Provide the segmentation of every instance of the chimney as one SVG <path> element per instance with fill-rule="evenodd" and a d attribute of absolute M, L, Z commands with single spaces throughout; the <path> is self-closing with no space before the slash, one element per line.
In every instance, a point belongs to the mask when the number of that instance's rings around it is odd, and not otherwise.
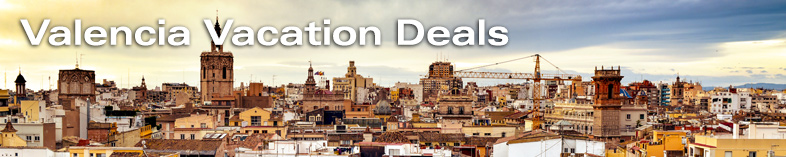
<path fill-rule="evenodd" d="M 184 107 L 188 113 L 191 113 L 193 110 L 193 103 L 189 102 L 187 103 L 186 103 Z"/>
<path fill-rule="evenodd" d="M 739 137 L 739 125 L 738 123 L 734 123 L 733 126 L 733 131 L 732 129 L 733 135 L 733 139 L 738 139 Z"/>

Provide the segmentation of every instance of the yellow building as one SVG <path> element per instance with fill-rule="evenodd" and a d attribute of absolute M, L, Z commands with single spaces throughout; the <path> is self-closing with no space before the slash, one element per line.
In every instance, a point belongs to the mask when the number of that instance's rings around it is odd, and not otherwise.
<path fill-rule="evenodd" d="M 653 135 L 651 141 L 647 141 L 638 143 L 637 145 L 642 152 L 646 152 L 644 155 L 647 157 L 664 157 L 665 153 L 670 155 L 667 156 L 681 156 L 685 154 L 685 145 L 682 139 L 686 137 L 686 132 L 682 131 L 653 131 Z"/>
<path fill-rule="evenodd" d="M 1 131 L 0 132 L 2 132 L 0 138 L 2 142 L 0 145 L 1 146 L 7 147 L 12 146 L 27 146 L 27 144 L 25 140 L 21 138 L 16 135 L 17 130 L 13 127 L 12 123 L 8 123 L 7 122 L 5 128 Z"/>
<path fill-rule="evenodd" d="M 145 139 L 150 139 L 152 136 L 153 131 L 152 130 L 152 125 L 147 125 L 145 126 L 140 128 L 140 138 Z"/>
<path fill-rule="evenodd" d="M 3 89 L 4 90 L 0 90 L 0 113 L 10 114 L 9 111 L 9 106 L 8 101 L 11 97 L 10 98 L 9 90 Z"/>
<path fill-rule="evenodd" d="M 174 131 L 175 139 L 200 139 L 199 131 L 206 129 L 214 129 L 216 124 L 215 117 L 203 114 L 195 114 L 197 115 L 192 115 L 188 117 L 177 118 L 175 121 L 175 126 Z"/>
<path fill-rule="evenodd" d="M 399 95 L 399 91 L 395 90 L 391 91 L 390 92 L 390 100 L 394 102 L 398 100 Z"/>
<path fill-rule="evenodd" d="M 344 77 L 338 78 L 340 77 L 333 78 L 333 85 L 334 83 L 333 91 L 343 91 L 345 99 L 349 99 L 353 101 L 357 101 L 357 89 L 361 88 L 372 87 L 374 86 L 372 78 L 365 78 L 362 76 L 357 74 L 356 68 L 353 61 L 349 61 L 349 67 L 347 68 L 347 72 Z"/>
<path fill-rule="evenodd" d="M 763 125 L 751 124 L 747 132 L 747 135 L 739 135 L 735 136 L 732 134 L 710 135 L 694 135 L 695 139 L 694 142 L 688 145 L 688 155 L 691 156 L 714 157 L 743 157 L 747 156 L 754 157 L 767 157 L 770 152 L 774 153 L 774 156 L 786 156 L 786 131 L 782 131 L 778 124 Z"/>
<path fill-rule="evenodd" d="M 237 116 L 230 119 L 231 126 L 241 126 L 241 132 L 246 133 L 275 133 L 282 137 L 286 137 L 286 125 L 282 117 L 278 116 L 272 116 L 271 111 L 270 111 L 257 107 L 241 112 Z"/>
<path fill-rule="evenodd" d="M 108 157 L 114 154 L 118 154 L 122 153 L 124 157 L 125 156 L 144 156 L 144 152 L 142 147 L 77 147 L 73 146 L 68 148 L 69 156 L 72 157 Z"/>
<path fill-rule="evenodd" d="M 461 129 L 463 133 L 467 136 L 486 137 L 507 137 L 515 135 L 515 132 L 517 128 L 514 126 L 463 126 Z"/>
<path fill-rule="evenodd" d="M 39 121 L 42 119 L 39 119 L 39 114 L 44 107 L 45 109 L 45 102 L 43 101 L 29 100 L 23 100 L 21 101 L 20 102 L 20 113 L 25 117 L 27 121 L 32 122 Z"/>

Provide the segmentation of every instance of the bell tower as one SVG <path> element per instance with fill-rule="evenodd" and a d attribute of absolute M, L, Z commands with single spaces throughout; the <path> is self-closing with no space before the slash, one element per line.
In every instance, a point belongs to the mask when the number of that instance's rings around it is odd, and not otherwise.
<path fill-rule="evenodd" d="M 223 51 L 223 46 L 215 43 L 211 40 L 211 49 L 208 51 L 202 52 L 200 56 L 201 67 L 200 74 L 200 88 L 202 101 L 210 101 L 214 98 L 227 96 L 231 96 L 234 82 L 233 59 L 234 58 L 232 53 Z M 219 24 L 217 15 L 214 30 L 220 37 L 222 29 Z"/>
<path fill-rule="evenodd" d="M 594 102 L 593 107 L 594 113 L 593 135 L 600 137 L 620 137 L 620 111 L 624 97 L 620 95 L 621 87 L 620 81 L 624 77 L 620 75 L 620 67 L 617 68 L 605 69 L 602 66 L 600 70 L 595 69 L 595 74 L 592 78 L 595 86 L 595 94 L 593 98 Z"/>
<path fill-rule="evenodd" d="M 25 84 L 26 86 L 26 81 L 24 77 L 21 74 L 21 69 L 19 73 L 19 74 L 15 80 L 16 94 L 17 98 L 22 98 L 26 97 L 27 93 L 26 94 L 26 89 Z"/>

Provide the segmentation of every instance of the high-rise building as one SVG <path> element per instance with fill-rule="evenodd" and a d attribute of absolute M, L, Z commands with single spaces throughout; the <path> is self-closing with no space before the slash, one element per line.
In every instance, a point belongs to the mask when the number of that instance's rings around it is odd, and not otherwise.
<path fill-rule="evenodd" d="M 420 78 L 420 83 L 423 87 L 423 94 L 425 102 L 436 102 L 436 100 L 441 93 L 448 94 L 453 87 L 463 85 L 461 78 L 453 78 L 453 65 L 449 62 L 438 61 L 433 63 L 429 67 L 429 72 L 427 78 Z M 456 83 L 455 85 L 451 83 Z"/>
<path fill-rule="evenodd" d="M 610 69 L 605 69 L 601 68 L 600 70 L 596 69 L 595 74 L 592 78 L 595 85 L 595 94 L 593 98 L 595 102 L 593 105 L 594 113 L 593 135 L 599 137 L 620 137 L 620 111 L 624 97 L 620 95 L 621 85 L 620 81 L 624 77 L 620 75 L 619 67 L 616 71 L 613 67 Z"/>
<path fill-rule="evenodd" d="M 232 53 L 223 51 L 223 46 L 218 43 L 218 46 L 215 42 L 211 41 L 211 47 L 210 51 L 202 52 L 200 56 L 201 64 L 200 76 L 201 84 L 200 88 L 202 101 L 210 101 L 214 98 L 229 96 L 232 96 L 234 79 L 233 66 L 233 57 Z M 218 22 L 218 17 L 216 17 L 216 22 L 214 28 L 216 33 L 220 36 L 221 28 Z"/>

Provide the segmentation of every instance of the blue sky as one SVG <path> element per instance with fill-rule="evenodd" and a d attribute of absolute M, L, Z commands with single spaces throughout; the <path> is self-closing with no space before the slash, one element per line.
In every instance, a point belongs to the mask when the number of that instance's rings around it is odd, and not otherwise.
<path fill-rule="evenodd" d="M 256 28 L 268 25 L 280 27 L 292 25 L 302 27 L 311 22 L 319 22 L 326 18 L 332 19 L 332 26 L 377 26 L 382 30 L 383 46 L 360 46 L 340 47 L 336 46 L 266 47 L 258 46 L 242 47 L 228 46 L 224 49 L 234 52 L 236 72 L 236 85 L 250 80 L 272 84 L 275 74 L 275 84 L 304 82 L 309 59 L 317 70 L 325 72 L 328 78 L 343 76 L 349 60 L 355 60 L 359 74 L 372 77 L 381 85 L 389 86 L 396 82 L 415 82 L 426 73 L 428 65 L 439 56 L 456 64 L 458 69 L 497 62 L 539 53 L 567 72 L 581 75 L 588 79 L 595 66 L 622 66 L 625 83 L 643 79 L 671 82 L 678 73 L 684 78 L 701 82 L 706 86 L 726 86 L 755 82 L 786 83 L 786 19 L 786 1 L 707 1 L 697 0 L 675 1 L 561 1 L 557 0 L 529 1 L 525 0 L 493 1 L 290 1 L 283 2 L 255 1 L 211 1 L 196 3 L 189 1 L 136 1 L 132 2 L 100 1 L 37 2 L 0 0 L 0 52 L 5 56 L 0 58 L 0 70 L 5 70 L 9 78 L 15 77 L 20 66 L 32 89 L 48 88 L 48 76 L 56 80 L 58 69 L 73 68 L 75 52 L 83 54 L 83 68 L 96 70 L 97 79 L 116 80 L 122 87 L 138 85 L 143 74 L 149 83 L 158 86 L 163 82 L 185 82 L 196 86 L 198 82 L 199 53 L 209 48 L 208 36 L 200 20 L 215 18 L 217 8 L 221 19 L 233 18 L 236 26 L 244 25 Z M 82 19 L 84 27 L 91 25 L 106 27 L 122 25 L 132 27 L 145 25 L 154 26 L 159 18 L 167 19 L 167 26 L 182 25 L 191 30 L 191 45 L 184 47 L 152 46 L 105 46 L 101 47 L 79 46 L 54 47 L 48 46 L 30 46 L 19 23 L 19 19 L 29 19 L 36 29 L 43 18 L 51 19 L 53 25 L 72 27 L 74 18 Z M 395 46 L 395 21 L 406 18 L 418 19 L 427 27 L 438 25 L 452 29 L 458 26 L 475 26 L 479 18 L 485 19 L 488 26 L 498 25 L 508 28 L 509 43 L 503 47 L 480 46 L 468 47 L 418 45 L 409 47 Z M 533 67 L 531 59 L 483 69 L 488 71 L 531 72 Z M 467 79 L 485 84 L 502 83 L 516 83 L 520 81 Z M 548 66 L 543 66 L 546 71 L 555 70 Z M 8 88 L 13 79 L 8 79 Z"/>

